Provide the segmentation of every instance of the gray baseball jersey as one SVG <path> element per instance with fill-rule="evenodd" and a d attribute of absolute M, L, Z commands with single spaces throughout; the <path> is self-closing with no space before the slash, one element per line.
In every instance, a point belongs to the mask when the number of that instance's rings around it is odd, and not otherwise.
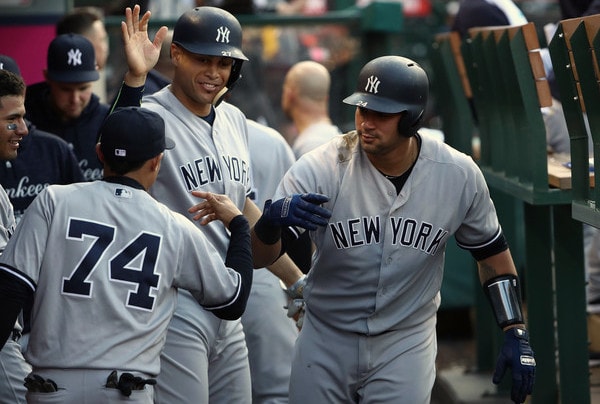
<path fill-rule="evenodd" d="M 401 393 L 403 402 L 429 403 L 435 375 L 435 315 L 439 305 L 446 243 L 453 233 L 463 248 L 480 248 L 500 236 L 501 232 L 483 175 L 471 158 L 428 136 L 422 136 L 420 154 L 400 193 L 371 163 L 362 149 L 356 132 L 350 132 L 306 154 L 288 171 L 276 193 L 276 198 L 295 193 L 316 192 L 331 197 L 324 206 L 333 212 L 327 226 L 311 232 L 316 251 L 304 291 L 306 306 L 304 325 L 296 344 L 290 384 L 290 404 L 322 401 L 356 402 L 357 393 L 375 402 L 394 402 Z M 337 341 L 334 345 L 323 341 Z"/>
<path fill-rule="evenodd" d="M 327 123 L 316 123 L 307 127 L 300 133 L 298 135 L 294 141 L 292 148 L 297 160 L 299 158 L 304 154 L 329 141 L 335 136 L 341 134 L 337 126 Z"/>
<path fill-rule="evenodd" d="M 192 190 L 201 190 L 227 195 L 242 212 L 251 188 L 246 118 L 239 109 L 223 101 L 215 110 L 216 116 L 212 126 L 186 108 L 167 87 L 143 99 L 142 106 L 160 114 L 165 122 L 167 135 L 176 141 L 177 145 L 163 160 L 157 180 L 149 191 L 153 196 L 174 210 L 190 217 L 187 210 L 199 200 L 190 194 Z M 191 397 L 197 398 L 198 402 L 208 401 L 208 393 L 212 402 L 251 402 L 251 385 L 246 346 L 241 322 L 220 320 L 200 307 L 183 291 L 179 296 L 174 320 L 169 324 L 170 329 L 162 355 L 163 361 L 156 391 L 158 402 L 170 403 L 187 401 Z M 201 229 L 215 246 L 220 257 L 224 259 L 229 242 L 228 232 L 220 222 L 213 222 Z"/>
<path fill-rule="evenodd" d="M 478 248 L 492 241 L 502 233 L 481 171 L 470 157 L 423 135 L 420 153 L 412 172 L 399 195 L 392 184 L 370 162 L 362 150 L 356 132 L 351 132 L 305 155 L 291 169 L 283 180 L 276 197 L 294 193 L 319 192 L 332 198 L 324 205 L 334 213 L 327 226 L 310 233 L 317 248 L 315 259 L 304 293 L 307 306 L 311 314 L 339 329 L 366 334 L 375 334 L 420 323 L 434 315 L 439 305 L 439 293 L 443 272 L 445 244 L 453 233 L 460 245 L 467 248 Z"/>
<path fill-rule="evenodd" d="M 252 379 L 252 387 L 253 403 L 287 403 L 293 350 L 298 333 L 296 325 L 287 315 L 284 307 L 287 303 L 287 297 L 282 289 L 278 278 L 267 269 L 261 269 L 254 272 L 252 288 L 246 309 L 241 318 L 245 333 Z M 251 160 L 253 185 L 251 198 L 261 209 L 266 199 L 271 198 L 280 180 L 295 160 L 292 150 L 280 133 L 273 129 L 248 119 L 249 148 Z"/>
<path fill-rule="evenodd" d="M 26 390 L 23 384 L 23 380 L 32 369 L 24 359 L 20 349 L 20 345 L 15 341 L 10 339 L 0 351 L 0 366 L 3 370 L 0 374 L 0 404 L 14 404 L 25 403 L 25 396 Z M 12 205 L 7 194 L 0 184 L 0 253 L 3 251 L 8 241 L 15 229 L 16 223 Z M 17 322 L 14 327 L 20 331 L 21 325 Z"/>
<path fill-rule="evenodd" d="M 120 369 L 155 375 L 159 373 L 159 356 L 165 337 L 167 327 L 176 305 L 177 288 L 190 289 L 200 304 L 212 308 L 220 308 L 230 303 L 240 291 L 240 275 L 232 269 L 226 268 L 220 255 L 201 232 L 185 217 L 168 209 L 139 187 L 104 181 L 66 185 L 52 185 L 42 192 L 30 206 L 0 259 L 0 269 L 27 282 L 35 294 L 32 312 L 32 328 L 26 355 L 33 368 L 88 369 Z"/>

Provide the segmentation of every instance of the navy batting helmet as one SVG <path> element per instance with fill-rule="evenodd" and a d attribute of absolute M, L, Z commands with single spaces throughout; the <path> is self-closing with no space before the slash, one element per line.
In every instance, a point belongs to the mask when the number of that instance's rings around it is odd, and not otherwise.
<path fill-rule="evenodd" d="M 426 73 L 419 64 L 407 58 L 398 56 L 384 56 L 373 59 L 360 70 L 357 87 L 355 92 L 343 100 L 344 103 L 384 113 L 404 113 L 399 123 L 398 130 L 401 135 L 409 137 L 414 135 L 419 128 L 424 114 L 429 92 L 429 81 Z"/>
<path fill-rule="evenodd" d="M 174 26 L 172 42 L 192 53 L 213 56 L 222 56 L 234 58 L 234 62 L 227 87 L 231 88 L 240 77 L 242 62 L 249 59 L 242 53 L 242 29 L 238 20 L 229 12 L 220 8 L 208 6 L 201 6 L 188 11 L 181 15 Z"/>

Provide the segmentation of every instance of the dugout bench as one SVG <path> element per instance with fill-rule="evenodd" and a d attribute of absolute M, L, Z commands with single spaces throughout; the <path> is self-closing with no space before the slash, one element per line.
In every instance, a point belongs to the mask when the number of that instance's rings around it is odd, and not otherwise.
<path fill-rule="evenodd" d="M 553 166 L 547 152 L 544 121 L 540 107 L 551 105 L 552 99 L 541 58 L 539 41 L 534 23 L 521 26 L 473 28 L 466 40 L 452 39 L 452 33 L 437 36 L 434 47 L 438 58 L 454 66 L 452 79 L 457 90 L 449 95 L 461 101 L 445 103 L 451 108 L 464 102 L 466 96 L 463 83 L 466 75 L 472 92 L 472 102 L 476 112 L 480 149 L 478 162 L 485 176 L 496 205 L 501 222 L 513 251 L 521 228 L 524 248 L 524 267 L 519 269 L 524 285 L 528 326 L 538 365 L 532 403 L 578 402 L 590 402 L 586 323 L 585 285 L 582 223 L 570 217 L 574 190 L 551 186 Z M 493 349 L 489 357 L 478 357 L 479 365 L 485 368 L 494 360 L 497 349 Z M 457 133 L 449 137 L 463 138 L 460 144 L 467 145 L 472 132 Z M 488 348 L 489 332 L 477 336 L 477 343 Z M 466 117 L 455 110 L 444 115 Z M 478 349 L 478 355 L 485 355 L 487 349 Z M 460 55 L 464 64 L 464 73 L 460 67 Z M 505 390 L 509 387 L 503 383 L 498 390 Z M 486 326 L 478 325 L 478 330 L 487 330 Z M 491 342 L 497 348 L 500 340 Z M 478 320 L 485 321 L 481 315 Z"/>

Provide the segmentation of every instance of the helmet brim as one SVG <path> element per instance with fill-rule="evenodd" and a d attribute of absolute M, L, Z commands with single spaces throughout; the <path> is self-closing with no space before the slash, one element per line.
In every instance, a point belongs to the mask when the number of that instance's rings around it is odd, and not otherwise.
<path fill-rule="evenodd" d="M 399 113 L 407 110 L 407 106 L 404 104 L 391 99 L 362 92 L 356 92 L 342 100 L 346 104 L 364 108 L 383 113 Z"/>
<path fill-rule="evenodd" d="M 194 54 L 213 56 L 219 56 L 230 57 L 234 59 L 245 61 L 249 60 L 238 48 L 231 46 L 226 46 L 222 44 L 200 44 L 196 45 L 192 44 L 185 44 L 178 42 L 173 42 L 185 49 L 187 51 Z"/>

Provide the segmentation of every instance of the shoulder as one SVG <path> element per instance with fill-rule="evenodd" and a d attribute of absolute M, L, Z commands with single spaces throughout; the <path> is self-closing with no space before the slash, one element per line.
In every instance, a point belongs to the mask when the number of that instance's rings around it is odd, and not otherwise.
<path fill-rule="evenodd" d="M 289 146 L 281 133 L 274 129 L 250 119 L 247 119 L 248 133 L 250 142 L 263 143 L 272 147 L 272 146 L 289 147 Z"/>

